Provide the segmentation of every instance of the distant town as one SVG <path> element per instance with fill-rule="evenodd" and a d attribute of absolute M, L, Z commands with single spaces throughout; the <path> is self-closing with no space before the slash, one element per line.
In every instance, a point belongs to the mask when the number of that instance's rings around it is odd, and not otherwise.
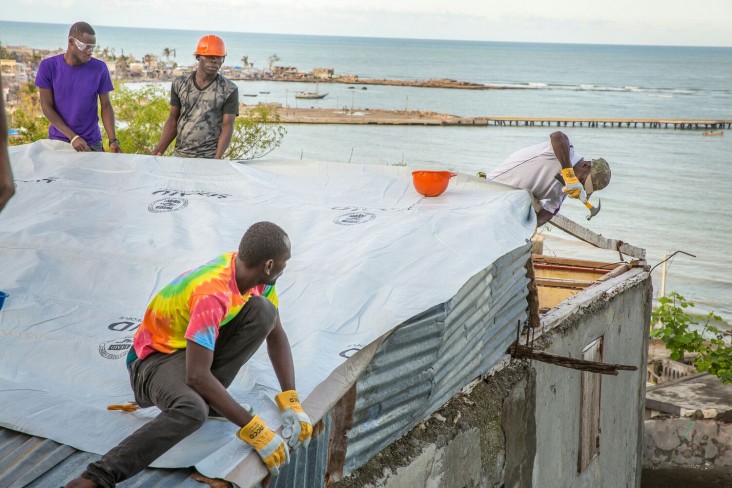
<path fill-rule="evenodd" d="M 140 59 L 123 53 L 116 54 L 115 49 L 98 47 L 94 54 L 99 59 L 106 63 L 113 80 L 128 81 L 170 81 L 176 77 L 193 70 L 195 65 L 180 64 L 175 60 L 176 52 L 166 48 L 161 56 L 146 54 Z M 4 99 L 11 105 L 16 98 L 16 93 L 23 85 L 33 81 L 39 64 L 44 58 L 63 53 L 63 50 L 47 50 L 30 48 L 25 46 L 2 46 L 0 50 L 0 70 L 2 74 Z M 238 80 L 318 81 L 331 79 L 335 77 L 333 68 L 317 68 L 309 72 L 301 72 L 296 67 L 274 65 L 280 58 L 274 53 L 268 60 L 268 66 L 256 69 L 246 56 L 222 67 L 221 73 L 229 79 Z"/>
<path fill-rule="evenodd" d="M 333 67 L 315 68 L 310 71 L 301 71 L 295 66 L 282 66 L 275 64 L 281 59 L 275 54 L 271 54 L 265 67 L 255 67 L 246 56 L 236 60 L 230 58 L 221 69 L 221 74 L 232 80 L 261 80 L 291 82 L 315 82 L 372 85 L 388 85 L 432 88 L 483 89 L 507 89 L 507 87 L 466 82 L 449 79 L 423 80 L 398 80 L 362 78 L 354 74 L 337 74 Z M 114 48 L 102 48 L 98 46 L 94 56 L 106 63 L 113 80 L 126 81 L 155 81 L 166 82 L 195 69 L 193 64 L 179 64 L 176 60 L 176 53 L 174 49 L 164 49 L 162 55 L 146 54 L 140 60 L 131 55 L 125 55 L 123 50 L 118 55 Z M 0 71 L 2 75 L 4 100 L 12 107 L 22 86 L 33 82 L 38 66 L 42 59 L 65 52 L 61 50 L 36 49 L 24 46 L 0 46 Z"/>

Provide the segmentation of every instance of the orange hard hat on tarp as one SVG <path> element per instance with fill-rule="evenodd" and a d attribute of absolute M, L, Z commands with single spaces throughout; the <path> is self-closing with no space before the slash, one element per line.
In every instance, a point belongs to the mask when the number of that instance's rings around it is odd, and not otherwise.
<path fill-rule="evenodd" d="M 215 35 L 207 35 L 200 38 L 196 48 L 195 55 L 214 56 L 226 56 L 226 50 L 224 42 L 221 38 Z"/>

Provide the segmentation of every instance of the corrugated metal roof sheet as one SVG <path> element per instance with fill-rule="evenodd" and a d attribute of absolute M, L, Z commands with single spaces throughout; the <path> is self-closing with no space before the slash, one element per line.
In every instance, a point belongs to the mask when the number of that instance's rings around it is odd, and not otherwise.
<path fill-rule="evenodd" d="M 530 246 L 526 245 L 504 256 L 475 276 L 449 302 L 434 307 L 396 328 L 380 347 L 375 356 L 356 384 L 356 401 L 353 416 L 353 427 L 348 434 L 348 447 L 343 470 L 345 475 L 358 468 L 441 406 L 471 380 L 486 372 L 501 359 L 514 339 L 518 323 L 526 320 L 527 297 L 527 283 L 525 264 L 530 256 Z"/>
<path fill-rule="evenodd" d="M 31 436 L 6 429 L 0 429 L 0 488 L 41 488 L 58 487 L 82 473 L 88 464 L 99 459 L 99 455 L 80 451 L 68 446 L 47 439 Z M 190 478 L 191 470 L 187 469 L 168 470 L 158 469 L 146 469 L 143 473 L 125 482 L 117 484 L 122 488 L 148 487 L 165 488 L 201 488 L 202 484 Z"/>
<path fill-rule="evenodd" d="M 329 413 L 323 420 L 325 429 L 316 437 L 312 439 L 307 449 L 299 449 L 291 454 L 290 462 L 270 484 L 268 488 L 307 487 L 325 487 L 325 478 L 327 469 L 329 440 L 332 423 L 332 417 Z"/>

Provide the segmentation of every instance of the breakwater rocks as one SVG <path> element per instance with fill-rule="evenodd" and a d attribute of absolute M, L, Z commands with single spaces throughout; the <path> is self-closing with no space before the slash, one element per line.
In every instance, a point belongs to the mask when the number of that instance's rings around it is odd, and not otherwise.
<path fill-rule="evenodd" d="M 732 423 L 725 422 L 732 412 L 728 412 L 715 419 L 699 419 L 679 418 L 646 420 L 644 423 L 642 488 L 687 488 L 691 487 L 718 488 L 732 488 Z"/>
<path fill-rule="evenodd" d="M 704 465 L 727 466 L 732 467 L 732 424 L 715 419 L 699 420 L 694 420 L 686 418 L 676 418 L 664 420 L 645 420 L 644 425 L 643 465 L 662 465 L 666 464 L 681 465 Z"/>
<path fill-rule="evenodd" d="M 507 89 L 513 89 L 530 88 L 521 86 L 511 86 L 484 84 L 448 79 L 409 80 L 362 78 L 355 76 L 342 76 L 328 81 L 332 82 L 349 84 L 370 85 L 379 85 L 398 86 L 413 87 L 436 88 L 478 90 Z"/>

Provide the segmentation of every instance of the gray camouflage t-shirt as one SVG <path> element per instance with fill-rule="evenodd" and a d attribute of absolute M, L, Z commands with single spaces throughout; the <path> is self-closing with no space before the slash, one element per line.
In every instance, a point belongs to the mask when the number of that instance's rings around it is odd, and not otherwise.
<path fill-rule="evenodd" d="M 209 158 L 215 158 L 218 140 L 222 129 L 223 114 L 230 114 L 238 115 L 239 104 L 238 87 L 219 73 L 211 84 L 202 90 L 195 84 L 195 72 L 190 74 L 177 77 L 172 83 L 170 104 L 181 108 L 181 112 L 178 121 L 174 155 L 182 157 Z"/>

